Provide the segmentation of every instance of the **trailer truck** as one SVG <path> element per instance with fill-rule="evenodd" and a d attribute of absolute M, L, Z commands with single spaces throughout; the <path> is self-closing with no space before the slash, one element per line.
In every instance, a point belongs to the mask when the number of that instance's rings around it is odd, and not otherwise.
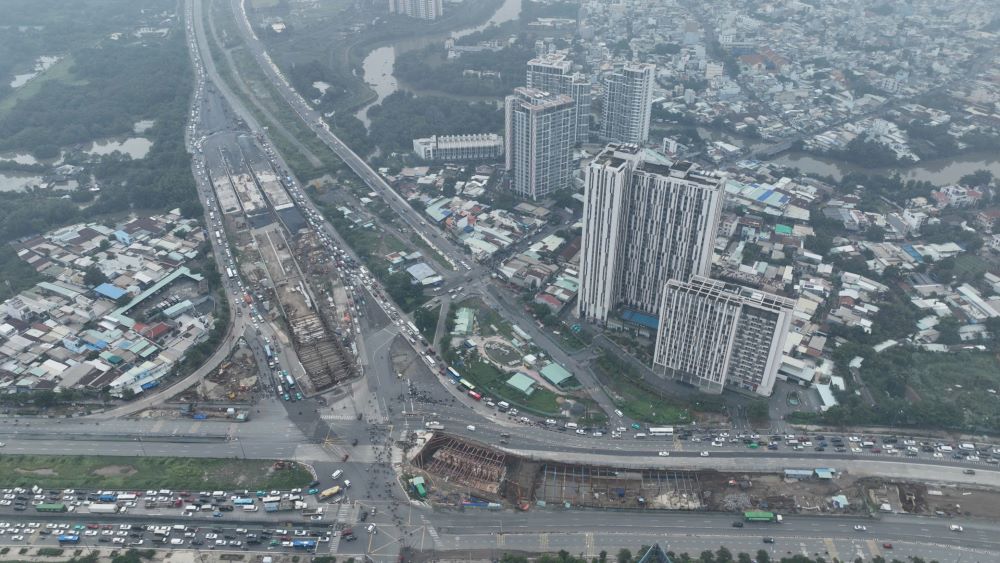
<path fill-rule="evenodd" d="M 744 519 L 748 522 L 767 522 L 782 523 L 782 516 L 773 512 L 763 511 L 746 511 L 744 514 Z"/>

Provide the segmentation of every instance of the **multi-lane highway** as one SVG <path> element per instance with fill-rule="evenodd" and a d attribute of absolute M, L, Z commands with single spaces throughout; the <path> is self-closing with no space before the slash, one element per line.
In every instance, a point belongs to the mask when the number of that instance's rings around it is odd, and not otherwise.
<path fill-rule="evenodd" d="M 104 414 L 101 421 L 23 421 L 0 428 L 7 451 L 29 453 L 93 453 L 95 448 L 110 455 L 170 455 L 296 459 L 310 464 L 321 477 L 341 468 L 355 484 L 353 494 L 362 505 L 380 508 L 371 518 L 380 530 L 348 546 L 331 538 L 325 549 L 332 553 L 365 553 L 374 560 L 394 560 L 401 547 L 497 554 L 506 549 L 594 554 L 661 541 L 674 551 L 695 553 L 722 545 L 745 552 L 767 547 L 773 554 L 802 553 L 871 558 L 886 551 L 882 543 L 893 543 L 896 555 L 917 554 L 947 562 L 961 552 L 964 561 L 988 560 L 1000 551 L 992 526 L 967 521 L 962 535 L 949 530 L 944 520 L 884 517 L 862 535 L 853 530 L 856 520 L 792 516 L 783 525 L 731 527 L 732 515 L 566 511 L 554 518 L 550 509 L 526 514 L 432 511 L 410 504 L 396 484 L 391 441 L 431 420 L 441 420 L 453 433 L 506 448 L 524 456 L 630 466 L 659 466 L 779 470 L 786 467 L 829 466 L 862 474 L 891 474 L 923 480 L 1000 485 L 1000 474 L 987 465 L 962 459 L 876 455 L 869 452 L 761 451 L 728 442 L 717 447 L 691 441 L 622 439 L 556 430 L 531 416 L 527 423 L 500 413 L 458 392 L 418 358 L 423 349 L 410 347 L 402 337 L 405 318 L 369 274 L 362 268 L 344 272 L 345 280 L 365 295 L 364 314 L 354 320 L 363 378 L 328 398 L 329 405 L 311 399 L 291 405 L 267 396 L 256 405 L 249 423 L 178 420 L 110 421 L 108 417 L 135 412 L 169 396 L 163 393 Z M 379 193 L 410 229 L 449 260 L 454 269 L 444 271 L 445 288 L 466 287 L 460 296 L 476 295 L 528 332 L 558 362 L 578 373 L 585 384 L 596 389 L 582 356 L 564 353 L 532 320 L 506 291 L 492 283 L 487 269 L 466 259 L 464 252 L 426 222 L 359 157 L 324 127 L 318 114 L 288 85 L 251 31 L 239 0 L 232 1 L 243 38 L 288 104 L 371 189 Z M 185 1 L 192 55 L 199 76 L 188 139 L 195 154 L 193 170 L 208 213 L 214 205 L 202 151 L 239 133 L 233 123 L 239 117 L 267 149 L 267 134 L 217 72 L 208 47 L 202 0 Z M 328 238 L 328 247 L 357 259 L 294 181 L 289 191 L 312 226 Z M 233 328 L 214 359 L 224 358 L 239 335 L 271 334 L 267 322 L 252 328 L 249 313 L 234 317 Z M 397 378 L 394 363 L 402 353 L 413 357 L 405 379 Z M 228 255 L 219 244 L 214 253 L 223 272 Z M 289 170 L 278 153 L 268 150 L 276 169 Z M 609 414 L 614 408 L 601 391 L 593 394 Z M 360 514 L 346 514 L 347 524 L 358 524 Z M 202 369 L 185 380 L 193 383 L 206 372 Z M 281 362 L 295 365 L 293 350 Z M 775 538 L 775 544 L 762 544 L 764 535 Z M 976 476 L 964 472 L 976 466 Z"/>

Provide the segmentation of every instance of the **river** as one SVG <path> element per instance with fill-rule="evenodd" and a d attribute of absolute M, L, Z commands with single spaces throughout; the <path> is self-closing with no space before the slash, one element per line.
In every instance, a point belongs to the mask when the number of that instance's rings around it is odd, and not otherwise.
<path fill-rule="evenodd" d="M 505 0 L 485 23 L 447 33 L 398 40 L 375 49 L 368 54 L 363 61 L 363 78 L 376 93 L 375 99 L 357 111 L 356 115 L 367 127 L 370 123 L 367 117 L 367 110 L 374 105 L 380 103 L 383 99 L 399 89 L 398 81 L 393 74 L 395 61 L 397 54 L 421 48 L 433 43 L 439 43 L 450 37 L 456 39 L 481 31 L 492 25 L 498 25 L 516 19 L 520 13 L 522 0 Z"/>

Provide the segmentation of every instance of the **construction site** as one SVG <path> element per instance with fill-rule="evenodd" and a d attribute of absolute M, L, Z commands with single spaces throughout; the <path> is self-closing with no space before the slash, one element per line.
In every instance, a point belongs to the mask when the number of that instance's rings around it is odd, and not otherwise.
<path fill-rule="evenodd" d="M 307 393 L 322 391 L 357 374 L 353 356 L 339 336 L 344 330 L 338 325 L 337 312 L 331 300 L 317 300 L 313 287 L 300 265 L 309 273 L 319 270 L 328 282 L 332 273 L 329 260 L 319 252 L 315 233 L 305 229 L 298 232 L 291 243 L 277 224 L 254 232 L 255 245 L 263 259 L 269 284 L 287 323 L 297 355 L 306 371 L 308 381 L 300 383 Z M 324 294 L 329 290 L 325 287 L 320 287 Z"/>
<path fill-rule="evenodd" d="M 251 403 L 252 395 L 257 388 L 259 381 L 259 369 L 251 350 L 241 339 L 241 344 L 234 349 L 230 356 L 204 378 L 184 391 L 178 398 L 180 401 L 190 403 L 224 401 L 232 403 Z"/>
<path fill-rule="evenodd" d="M 843 514 L 866 512 L 872 504 L 865 499 L 866 488 L 860 479 L 836 472 L 831 476 L 820 470 L 814 477 L 811 470 L 788 470 L 783 473 L 728 473 L 712 470 L 671 469 L 661 462 L 652 468 L 649 463 L 610 465 L 578 464 L 524 458 L 474 441 L 440 432 L 426 433 L 420 432 L 408 463 L 405 474 L 423 477 L 427 502 L 442 506 L 477 506 L 484 503 L 494 506 L 516 507 L 522 510 L 577 507 L 627 509 L 728 511 L 736 513 L 754 509 L 771 510 L 786 513 L 806 512 Z"/>

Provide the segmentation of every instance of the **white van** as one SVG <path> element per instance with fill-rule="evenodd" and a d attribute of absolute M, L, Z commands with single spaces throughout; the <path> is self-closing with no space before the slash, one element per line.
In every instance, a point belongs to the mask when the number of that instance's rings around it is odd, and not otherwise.
<path fill-rule="evenodd" d="M 343 474 L 343 470 L 337 469 L 331 476 L 333 480 L 339 479 Z"/>
<path fill-rule="evenodd" d="M 568 422 L 563 426 L 568 429 L 575 429 L 579 426 L 576 423 L 572 422 Z"/>
<path fill-rule="evenodd" d="M 952 447 L 948 445 L 942 445 L 938 447 L 939 452 L 948 453 L 953 451 Z"/>
<path fill-rule="evenodd" d="M 960 450 L 967 451 L 974 451 L 975 449 L 975 445 L 971 443 L 962 443 L 958 446 Z"/>

